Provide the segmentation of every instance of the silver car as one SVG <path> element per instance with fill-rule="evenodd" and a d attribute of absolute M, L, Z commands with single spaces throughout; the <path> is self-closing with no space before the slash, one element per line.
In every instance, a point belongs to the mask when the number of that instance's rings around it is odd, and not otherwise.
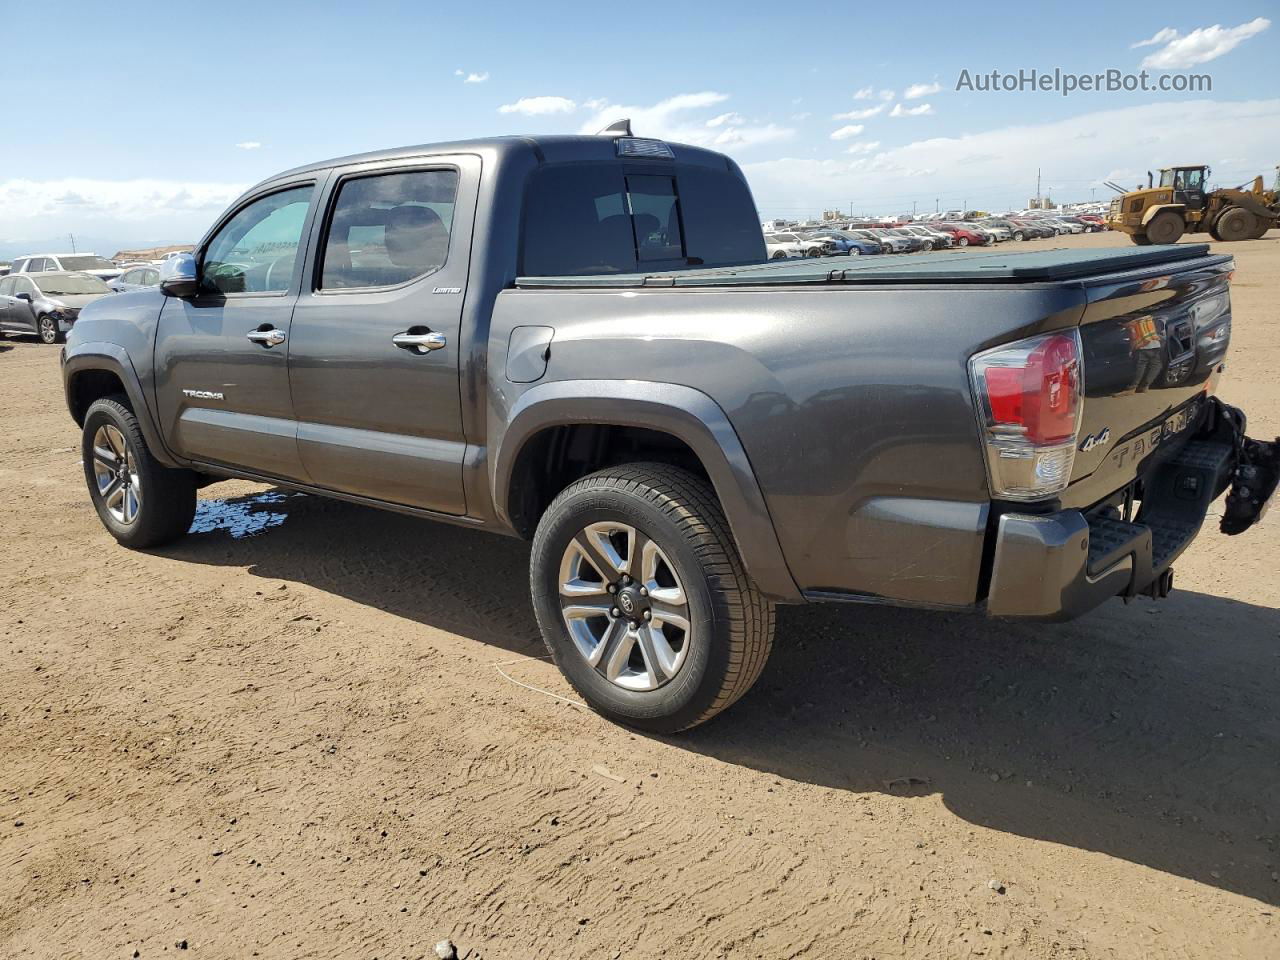
<path fill-rule="evenodd" d="M 61 343 L 83 307 L 112 292 L 105 282 L 89 274 L 70 272 L 41 272 L 29 274 L 12 274 L 0 279 L 0 335 L 34 335 L 47 344 Z"/>
<path fill-rule="evenodd" d="M 110 289 L 116 292 L 125 292 L 145 289 L 157 286 L 159 282 L 159 270 L 157 266 L 151 265 L 137 266 L 127 269 L 118 277 L 107 282 Z"/>

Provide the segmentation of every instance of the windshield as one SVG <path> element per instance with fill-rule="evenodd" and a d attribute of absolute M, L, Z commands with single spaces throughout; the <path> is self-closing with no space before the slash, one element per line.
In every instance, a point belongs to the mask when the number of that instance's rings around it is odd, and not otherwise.
<path fill-rule="evenodd" d="M 1161 174 L 1159 184 L 1162 187 L 1169 187 L 1173 185 L 1174 181 L 1174 171 L 1166 169 L 1161 171 Z"/>
<path fill-rule="evenodd" d="M 116 269 L 113 263 L 101 257 L 89 255 L 74 255 L 72 256 L 60 256 L 58 259 L 63 269 L 71 271 L 98 270 L 112 270 Z"/>
<path fill-rule="evenodd" d="M 81 295 L 88 295 L 111 292 L 105 282 L 98 278 L 88 275 L 78 275 L 52 276 L 40 278 L 39 285 L 41 292 L 46 296 Z"/>

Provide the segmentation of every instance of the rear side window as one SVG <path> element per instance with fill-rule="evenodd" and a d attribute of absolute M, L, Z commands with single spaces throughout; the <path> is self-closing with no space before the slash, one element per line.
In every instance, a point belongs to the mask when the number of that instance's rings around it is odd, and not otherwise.
<path fill-rule="evenodd" d="M 766 253 L 754 205 L 744 183 L 728 171 L 677 165 L 664 165 L 659 172 L 638 172 L 621 164 L 581 164 L 544 167 L 531 177 L 526 193 L 520 274 L 527 276 L 594 275 L 634 272 L 638 270 L 731 265 L 764 261 Z"/>
<path fill-rule="evenodd" d="M 447 260 L 458 184 L 458 171 L 448 169 L 391 173 L 348 180 L 342 184 L 334 207 L 325 247 L 320 285 L 322 289 L 362 288 L 401 284 L 441 269 Z"/>

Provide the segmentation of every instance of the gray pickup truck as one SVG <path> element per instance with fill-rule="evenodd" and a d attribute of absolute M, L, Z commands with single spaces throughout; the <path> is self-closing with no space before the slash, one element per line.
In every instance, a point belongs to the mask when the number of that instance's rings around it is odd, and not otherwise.
<path fill-rule="evenodd" d="M 599 137 L 509 137 L 358 155 L 288 171 L 247 191 L 187 256 L 172 260 L 160 287 L 98 300 L 77 317 L 62 356 L 66 401 L 83 434 L 85 479 L 102 523 L 125 547 L 156 548 L 189 530 L 199 487 L 224 478 L 245 478 L 532 540 L 531 589 L 537 620 L 555 662 L 586 701 L 608 717 L 650 731 L 676 731 L 704 722 L 743 696 L 762 671 L 772 644 L 775 604 L 823 601 L 889 604 L 1042 619 L 1073 618 L 1109 598 L 1167 594 L 1173 562 L 1200 529 L 1210 503 L 1230 488 L 1222 525 L 1236 533 L 1258 519 L 1276 484 L 1277 445 L 1246 439 L 1243 415 L 1213 396 L 1229 344 L 1231 260 L 1200 245 L 1028 253 L 968 251 L 920 256 L 767 262 L 755 206 L 738 166 L 716 152 L 631 136 L 628 130 Z"/>

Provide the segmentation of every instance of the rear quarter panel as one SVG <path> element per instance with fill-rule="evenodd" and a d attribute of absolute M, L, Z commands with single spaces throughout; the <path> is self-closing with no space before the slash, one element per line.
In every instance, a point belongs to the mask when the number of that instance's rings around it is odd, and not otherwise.
<path fill-rule="evenodd" d="M 547 325 L 555 329 L 545 379 L 631 379 L 683 384 L 706 393 L 724 410 L 747 451 L 795 581 L 809 593 L 851 593 L 891 601 L 961 606 L 977 601 L 989 496 L 968 378 L 967 358 L 989 345 L 1078 322 L 1084 293 L 1055 286 L 936 285 L 797 289 L 507 290 L 498 296 L 493 314 L 491 357 L 505 356 L 506 331 L 519 324 Z M 504 382 L 497 368 L 491 372 L 498 405 L 510 406 L 526 386 Z"/>

